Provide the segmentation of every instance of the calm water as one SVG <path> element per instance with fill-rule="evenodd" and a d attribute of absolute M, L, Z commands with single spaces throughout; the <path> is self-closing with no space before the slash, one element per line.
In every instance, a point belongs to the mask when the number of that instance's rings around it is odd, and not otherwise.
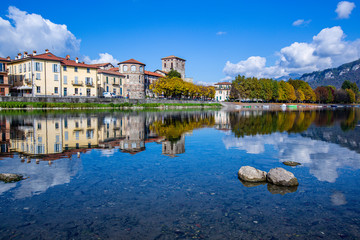
<path fill-rule="evenodd" d="M 22 173 L 27 179 L 17 183 L 0 183 L 0 239 L 360 239 L 360 112 L 357 108 L 313 112 L 270 112 L 252 111 L 234 112 L 210 111 L 151 113 L 64 113 L 32 114 L 10 113 L 0 115 L 1 135 L 0 172 Z M 251 185 L 238 181 L 237 172 L 245 164 L 267 171 L 275 167 L 282 167 L 294 173 L 300 184 L 298 188 L 281 188 L 265 184 Z M 301 162 L 302 166 L 288 167 L 281 163 L 286 160 Z"/>

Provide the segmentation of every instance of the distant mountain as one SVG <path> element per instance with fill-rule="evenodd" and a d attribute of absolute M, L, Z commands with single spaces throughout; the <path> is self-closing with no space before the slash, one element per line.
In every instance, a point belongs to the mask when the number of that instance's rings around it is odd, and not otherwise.
<path fill-rule="evenodd" d="M 279 81 L 283 80 L 285 81 L 289 80 L 289 78 L 295 79 L 299 79 L 301 76 L 302 75 L 298 74 L 292 73 L 294 74 L 288 74 L 290 75 L 280 77 L 275 79 L 275 80 Z"/>
<path fill-rule="evenodd" d="M 340 88 L 344 80 L 348 80 L 352 82 L 356 82 L 359 87 L 360 85 L 360 59 L 353 62 L 348 63 L 344 64 L 337 68 L 328 69 L 321 71 L 310 73 L 305 74 L 300 77 L 300 80 L 305 80 L 303 81 L 308 82 L 311 87 L 314 88 L 321 86 L 333 85 L 337 88 Z"/>

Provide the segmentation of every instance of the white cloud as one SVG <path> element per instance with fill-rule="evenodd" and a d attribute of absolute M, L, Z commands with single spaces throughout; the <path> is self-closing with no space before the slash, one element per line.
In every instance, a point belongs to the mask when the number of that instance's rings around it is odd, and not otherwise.
<path fill-rule="evenodd" d="M 84 61 L 88 63 L 94 64 L 101 63 L 110 63 L 114 65 L 114 66 L 118 66 L 117 65 L 120 61 L 114 58 L 111 54 L 107 53 L 100 53 L 98 59 L 95 59 L 91 60 L 90 57 L 86 56 L 84 57 Z"/>
<path fill-rule="evenodd" d="M 55 54 L 61 55 L 70 54 L 78 54 L 80 47 L 80 40 L 75 37 L 67 28 L 67 26 L 62 24 L 56 24 L 47 19 L 45 19 L 41 16 L 37 14 L 30 14 L 15 7 L 11 6 L 8 9 L 9 14 L 7 15 L 7 19 L 0 17 L 0 56 L 6 57 L 7 56 L 13 56 L 20 52 L 27 51 L 32 53 L 32 50 L 43 51 L 47 48 Z"/>
<path fill-rule="evenodd" d="M 339 19 L 344 19 L 349 18 L 350 15 L 352 11 L 355 7 L 355 4 L 352 2 L 344 1 L 340 1 L 342 2 L 339 2 L 335 11 L 337 14 Z"/>
<path fill-rule="evenodd" d="M 299 20 L 294 21 L 292 25 L 295 26 L 304 26 L 308 25 L 311 21 L 312 20 L 306 20 L 306 21 L 303 19 L 297 19 Z"/>
<path fill-rule="evenodd" d="M 314 71 L 321 70 L 332 67 L 336 67 L 344 63 L 356 60 L 360 58 L 360 39 L 353 41 L 345 41 L 346 36 L 340 26 L 336 26 L 331 28 L 326 28 L 320 31 L 320 33 L 313 37 L 312 41 L 308 43 L 304 42 L 295 42 L 289 46 L 283 48 L 277 53 L 278 59 L 273 66 L 266 66 L 266 58 L 258 56 L 254 56 L 250 57 L 246 60 L 241 61 L 237 63 L 226 62 L 225 66 L 223 70 L 226 76 L 234 77 L 238 74 L 248 76 L 277 78 L 291 74 L 301 74 Z"/>
<path fill-rule="evenodd" d="M 221 31 L 220 31 L 215 34 L 217 35 L 223 35 L 227 34 L 227 32 Z"/>

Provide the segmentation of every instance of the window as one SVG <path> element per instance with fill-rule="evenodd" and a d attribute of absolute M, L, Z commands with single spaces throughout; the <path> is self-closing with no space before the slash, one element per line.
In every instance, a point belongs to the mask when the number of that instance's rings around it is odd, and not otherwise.
<path fill-rule="evenodd" d="M 64 134 L 65 141 L 68 141 L 68 131 L 65 131 Z"/>
<path fill-rule="evenodd" d="M 58 78 L 58 74 L 54 74 L 54 81 L 58 81 L 59 79 Z"/>
<path fill-rule="evenodd" d="M 63 84 L 64 83 L 66 86 L 67 82 L 67 76 L 64 76 Z"/>
<path fill-rule="evenodd" d="M 108 77 L 106 77 L 106 82 L 108 85 Z"/>
<path fill-rule="evenodd" d="M 166 68 L 166 63 L 164 63 L 164 68 Z"/>
<path fill-rule="evenodd" d="M 129 79 L 129 75 L 127 75 L 127 79 Z"/>
<path fill-rule="evenodd" d="M 120 77 L 120 85 L 122 85 L 122 79 Z"/>
<path fill-rule="evenodd" d="M 5 64 L 4 63 L 0 63 L 0 72 L 5 72 L 6 71 L 5 66 Z M 11 72 L 11 66 L 10 68 L 10 74 Z"/>
<path fill-rule="evenodd" d="M 139 68 L 140 73 L 141 72 L 143 72 L 143 67 L 141 65 Z"/>
<path fill-rule="evenodd" d="M 136 67 L 137 66 L 133 65 L 131 67 L 131 72 L 136 72 Z"/>
<path fill-rule="evenodd" d="M 40 73 L 36 73 L 36 80 L 41 80 L 41 76 Z"/>
<path fill-rule="evenodd" d="M 75 88 L 75 94 L 78 94 L 78 88 Z"/>
<path fill-rule="evenodd" d="M 75 76 L 75 84 L 78 84 L 78 76 Z"/>
<path fill-rule="evenodd" d="M 128 71 L 128 66 L 126 65 L 123 66 L 123 71 L 126 72 Z"/>
<path fill-rule="evenodd" d="M 57 144 L 54 144 L 54 152 L 61 152 L 60 148 L 60 144 L 59 143 L 55 143 Z"/>
<path fill-rule="evenodd" d="M 57 94 L 58 94 L 58 87 L 54 87 L 54 93 Z"/>
<path fill-rule="evenodd" d="M 68 122 L 67 117 L 64 121 L 64 127 L 67 128 L 68 128 Z"/>
<path fill-rule="evenodd" d="M 59 129 L 59 123 L 57 121 L 55 124 L 55 129 Z"/>
<path fill-rule="evenodd" d="M 24 72 L 26 72 L 26 63 L 24 63 Z"/>
<path fill-rule="evenodd" d="M 75 134 L 76 140 L 79 140 L 79 131 L 76 131 Z"/>
<path fill-rule="evenodd" d="M 87 127 L 91 127 L 91 118 L 87 118 Z"/>
<path fill-rule="evenodd" d="M 87 73 L 90 73 L 90 68 L 87 68 Z"/>
<path fill-rule="evenodd" d="M 5 92 L 5 88 L 0 88 L 0 92 L 3 93 Z"/>
<path fill-rule="evenodd" d="M 37 93 L 40 93 L 41 91 L 41 90 L 40 86 L 37 86 L 36 89 Z"/>
<path fill-rule="evenodd" d="M 109 92 L 109 86 L 106 86 L 106 92 Z"/>
<path fill-rule="evenodd" d="M 22 73 L 22 64 L 20 64 L 19 67 L 19 73 Z"/>
<path fill-rule="evenodd" d="M 76 72 L 78 72 L 78 67 L 75 67 L 74 70 Z"/>
<path fill-rule="evenodd" d="M 38 123 L 37 127 L 40 131 L 41 127 L 41 123 Z"/>
<path fill-rule="evenodd" d="M 120 88 L 120 95 L 122 95 L 122 88 Z"/>
<path fill-rule="evenodd" d="M 59 68 L 58 64 L 53 64 L 52 69 L 53 67 L 53 72 L 56 73 L 57 73 L 59 72 Z"/>
<path fill-rule="evenodd" d="M 67 71 L 67 66 L 63 66 L 63 71 Z"/>
<path fill-rule="evenodd" d="M 113 92 L 116 96 L 116 89 L 113 89 Z"/>
<path fill-rule="evenodd" d="M 38 62 L 35 62 L 35 71 L 42 71 L 42 63 Z"/>
<path fill-rule="evenodd" d="M 116 78 L 114 76 L 113 80 L 113 84 L 116 84 Z"/>
<path fill-rule="evenodd" d="M 0 84 L 4 84 L 4 76 L 2 75 L 0 75 Z"/>
<path fill-rule="evenodd" d="M 87 129 L 86 134 L 87 139 L 92 139 L 94 136 L 94 130 L 88 130 Z"/>

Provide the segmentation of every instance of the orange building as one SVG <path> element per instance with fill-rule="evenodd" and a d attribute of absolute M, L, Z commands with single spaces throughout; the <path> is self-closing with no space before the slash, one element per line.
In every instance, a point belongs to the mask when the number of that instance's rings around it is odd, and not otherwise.
<path fill-rule="evenodd" d="M 10 61 L 10 59 L 0 58 L 0 96 L 5 96 L 9 95 L 10 83 L 9 85 L 8 76 L 7 65 Z"/>

